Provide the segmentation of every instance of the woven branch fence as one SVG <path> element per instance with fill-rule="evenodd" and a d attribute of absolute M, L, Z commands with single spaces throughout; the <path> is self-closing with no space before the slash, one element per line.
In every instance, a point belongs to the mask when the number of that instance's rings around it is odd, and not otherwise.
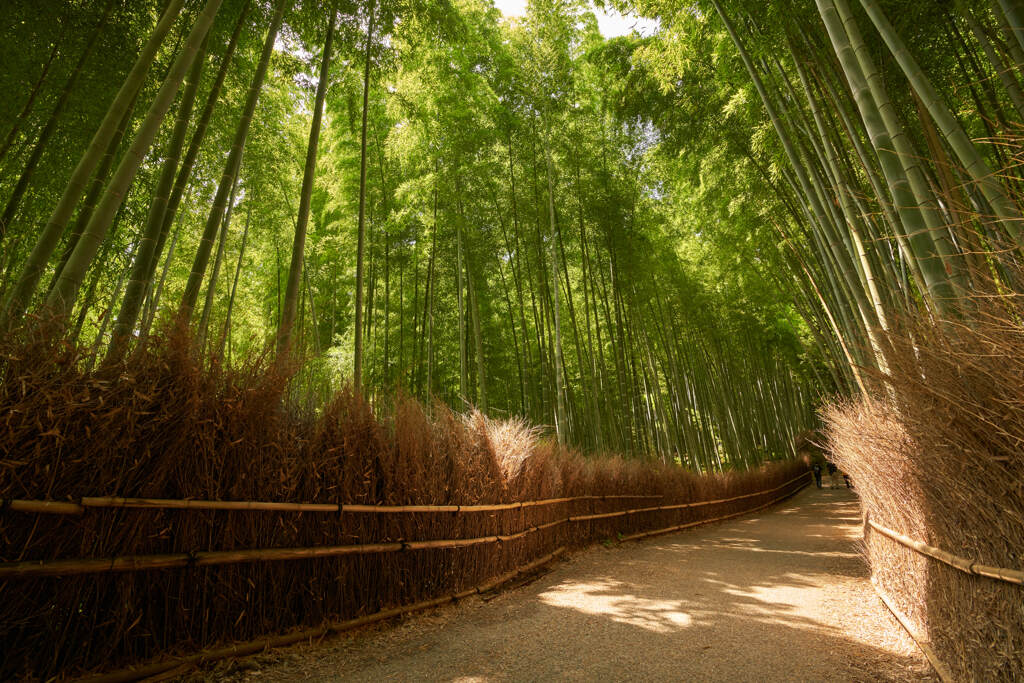
<path fill-rule="evenodd" d="M 117 534 L 118 527 L 143 525 L 153 530 L 200 523 L 212 530 L 221 524 L 236 525 L 272 517 L 275 524 L 294 529 L 330 528 L 334 537 L 365 542 L 297 547 L 230 548 L 102 557 L 44 558 L 0 563 L 0 597 L 18 605 L 19 617 L 4 627 L 2 649 L 22 650 L 22 661 L 5 656 L 2 675 L 39 676 L 24 664 L 49 659 L 57 664 L 47 675 L 79 663 L 91 668 L 114 662 L 130 662 L 164 652 L 210 646 L 224 637 L 205 628 L 210 613 L 233 615 L 242 632 L 256 635 L 277 629 L 260 630 L 260 625 L 283 624 L 282 611 L 296 605 L 292 627 L 313 622 L 321 624 L 311 629 L 216 650 L 233 656 L 365 623 L 475 593 L 483 580 L 498 575 L 511 575 L 566 546 L 578 547 L 606 537 L 631 540 L 725 519 L 772 505 L 807 485 L 809 474 L 801 465 L 791 465 L 773 474 L 783 482 L 762 490 L 705 500 L 635 507 L 636 501 L 662 499 L 667 496 L 632 494 L 586 495 L 507 503 L 464 505 L 363 505 L 102 497 L 84 497 L 76 501 L 3 499 L 1 528 L 39 531 L 44 524 L 70 524 L 94 539 Z M 180 661 L 195 662 L 217 658 L 207 651 Z M 275 586 L 289 585 L 284 602 L 275 597 Z M 300 560 L 305 562 L 300 572 L 281 566 Z M 160 662 L 136 671 L 166 670 Z M 70 632 L 85 640 L 73 642 L 59 635 Z M 319 593 L 333 582 L 334 595 Z M 131 680 L 126 671 L 112 680 Z M 292 595 L 299 581 L 302 598 Z M 93 656 L 82 662 L 83 651 Z"/>
<path fill-rule="evenodd" d="M 435 549 L 452 549 L 492 543 L 508 543 L 563 524 L 590 522 L 653 512 L 664 512 L 715 505 L 769 495 L 807 478 L 806 472 L 772 489 L 715 500 L 627 509 L 609 512 L 569 516 L 539 525 L 533 525 L 513 533 L 471 538 L 424 540 L 399 540 L 383 543 L 297 548 L 268 548 L 120 557 L 0 563 L 0 579 L 39 577 L 191 567 L 265 561 L 289 560 Z M 3 506 L 11 511 L 68 514 L 80 514 L 87 508 L 114 508 L 271 511 L 290 510 L 343 511 L 373 513 L 448 513 L 459 514 L 486 511 L 512 510 L 585 501 L 656 498 L 661 496 L 618 495 L 614 496 L 586 496 L 498 505 L 434 506 L 385 506 L 313 504 L 288 504 L 264 502 L 199 501 L 155 499 L 85 498 L 78 504 L 53 501 L 3 500 Z M 630 540 L 675 530 L 736 515 L 727 515 L 721 518 L 713 518 L 630 535 Z"/>
<path fill-rule="evenodd" d="M 954 554 L 899 533 L 872 520 L 868 514 L 864 528 L 873 530 L 922 556 L 936 560 L 967 574 L 1024 586 L 1024 571 L 987 565 Z M 955 676 L 937 654 L 932 646 L 929 638 L 920 632 L 881 587 L 876 577 L 872 577 L 872 583 L 879 597 L 903 627 L 919 645 L 943 683 L 949 683 L 955 680 Z"/>
<path fill-rule="evenodd" d="M 967 559 L 911 538 L 879 524 L 868 517 L 867 525 L 887 537 L 920 554 L 942 562 L 967 574 L 999 580 L 1019 585 L 1024 586 L 1024 570 L 996 567 L 982 564 L 974 560 Z"/>
<path fill-rule="evenodd" d="M 807 481 L 804 462 L 773 462 L 753 471 L 697 474 L 669 463 L 607 456 L 586 458 L 559 447 L 520 420 L 492 421 L 479 414 L 463 416 L 397 396 L 375 409 L 347 389 L 313 412 L 292 404 L 287 372 L 257 358 L 236 367 L 198 364 L 188 340 L 170 338 L 118 365 L 85 372 L 75 349 L 48 339 L 0 344 L 0 679 L 38 680 L 109 670 L 152 660 L 252 644 L 450 598 L 495 580 L 565 547 L 674 529 L 755 509 L 792 492 Z"/>

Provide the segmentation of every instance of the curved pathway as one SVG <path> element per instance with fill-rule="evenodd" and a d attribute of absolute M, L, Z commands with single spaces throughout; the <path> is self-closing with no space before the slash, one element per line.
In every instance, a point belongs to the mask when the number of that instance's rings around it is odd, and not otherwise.
<path fill-rule="evenodd" d="M 857 547 L 861 532 L 857 502 L 852 492 L 809 488 L 785 503 L 752 516 L 641 542 L 589 549 L 559 563 L 537 580 L 488 600 L 474 599 L 402 621 L 228 664 L 212 672 L 217 678 L 259 681 L 481 681 L 903 681 L 934 680 L 921 654 L 874 594 Z"/>

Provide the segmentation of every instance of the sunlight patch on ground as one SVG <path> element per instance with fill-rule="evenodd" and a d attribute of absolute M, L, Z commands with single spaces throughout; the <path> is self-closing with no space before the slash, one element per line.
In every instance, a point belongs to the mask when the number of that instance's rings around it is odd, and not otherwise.
<path fill-rule="evenodd" d="M 564 582 L 539 595 L 539 599 L 547 605 L 574 609 L 582 613 L 609 618 L 613 621 L 634 626 L 658 633 L 668 633 L 692 625 L 692 617 L 682 609 L 684 603 L 674 600 L 657 600 L 638 597 L 622 589 L 626 586 L 620 582 L 608 579 L 590 582 Z"/>

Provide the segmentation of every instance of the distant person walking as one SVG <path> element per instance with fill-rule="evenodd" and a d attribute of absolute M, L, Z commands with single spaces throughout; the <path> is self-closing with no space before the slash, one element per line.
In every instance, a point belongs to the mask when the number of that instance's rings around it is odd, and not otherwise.
<path fill-rule="evenodd" d="M 817 488 L 822 489 L 822 468 L 820 463 L 815 462 L 812 466 L 812 470 Z"/>
<path fill-rule="evenodd" d="M 830 488 L 835 489 L 839 488 L 838 477 L 837 473 L 839 469 L 831 462 L 827 465 L 830 478 Z"/>

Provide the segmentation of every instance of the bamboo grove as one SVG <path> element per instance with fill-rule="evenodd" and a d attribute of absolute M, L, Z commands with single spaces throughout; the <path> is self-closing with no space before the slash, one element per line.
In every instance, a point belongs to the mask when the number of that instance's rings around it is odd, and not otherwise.
<path fill-rule="evenodd" d="M 1024 110 L 1022 13 L 1014 0 L 904 4 L 880 0 L 793 2 L 622 2 L 620 8 L 659 19 L 656 35 L 604 39 L 583 4 L 533 1 L 522 18 L 506 19 L 487 2 L 110 1 L 4 5 L 4 91 L 0 172 L 3 326 L 11 334 L 44 317 L 90 351 L 88 364 L 117 363 L 171 323 L 189 325 L 198 353 L 214 362 L 237 363 L 264 350 L 303 361 L 292 395 L 316 404 L 347 381 L 378 402 L 398 391 L 496 415 L 520 414 L 585 450 L 655 454 L 704 470 L 786 455 L 792 436 L 813 423 L 813 406 L 824 392 L 863 392 L 862 370 L 887 367 L 885 333 L 903 313 L 965 314 L 965 299 L 977 290 L 1015 291 L 1021 245 L 1016 142 Z"/>
<path fill-rule="evenodd" d="M 531 2 L 524 16 L 509 21 L 485 1 L 344 3 L 289 0 L 107 0 L 64 3 L 9 2 L 2 9 L 4 84 L 2 147 L 2 323 L 8 334 L 20 334 L 40 321 L 86 349 L 89 367 L 116 364 L 174 325 L 188 325 L 197 352 L 211 363 L 241 363 L 265 350 L 302 363 L 293 383 L 293 400 L 315 406 L 348 381 L 377 403 L 399 391 L 494 415 L 522 415 L 576 447 L 657 457 L 707 471 L 791 455 L 793 436 L 813 423 L 815 398 L 835 384 L 803 321 L 767 268 L 733 259 L 702 237 L 720 218 L 694 211 L 692 187 L 666 177 L 675 161 L 653 117 L 632 110 L 661 89 L 635 56 L 654 45 L 638 35 L 605 41 L 587 7 L 565 2 Z"/>
<path fill-rule="evenodd" d="M 208 526 L 207 518 L 150 516 L 116 531 L 87 518 L 26 523 L 22 515 L 95 497 L 350 505 L 491 505 L 572 496 L 663 496 L 681 510 L 739 493 L 749 503 L 797 480 L 819 427 L 834 460 L 855 480 L 865 514 L 887 529 L 996 568 L 1018 563 L 1024 429 L 1021 306 L 1024 101 L 1024 1 L 1004 0 L 531 0 L 509 17 L 487 0 L 6 0 L 0 3 L 0 281 L 0 460 L 9 564 L 171 553 L 177 566 L 164 574 L 77 582 L 38 580 L 10 593 L 7 668 L 45 677 L 62 671 L 270 633 L 455 594 L 568 543 L 557 536 L 526 546 L 529 531 L 387 527 L 276 523 Z M 865 545 L 877 587 L 894 598 L 964 680 L 1019 680 L 1022 612 L 1016 590 L 922 561 L 872 534 Z M 301 571 L 248 566 L 194 578 L 195 553 L 336 545 L 384 544 L 399 559 L 308 559 Z M 649 21 L 654 30 L 606 38 L 598 29 L 608 7 Z M 449 544 L 425 562 L 400 553 L 413 530 Z M 498 552 L 457 549 L 512 533 Z M 574 539 L 613 537 L 624 528 L 601 525 Z M 638 516 L 626 533 L 648 533 L 656 518 Z"/>
<path fill-rule="evenodd" d="M 639 10 L 662 18 L 661 46 L 647 54 L 662 83 L 694 83 L 705 68 L 697 54 L 710 61 L 731 84 L 717 89 L 717 112 L 684 102 L 682 88 L 670 95 L 671 102 L 734 131 L 727 164 L 760 177 L 774 205 L 763 246 L 778 252 L 781 286 L 786 287 L 847 393 L 864 392 L 863 369 L 887 369 L 888 333 L 900 319 L 922 315 L 970 319 L 978 295 L 1018 292 L 1021 239 L 1019 140 L 1024 113 L 1021 84 L 1024 66 L 1022 7 L 1013 0 L 902 3 L 879 0 L 822 0 L 765 4 L 711 0 L 693 12 L 669 3 L 638 3 Z M 680 126 L 692 146 L 696 126 Z"/>

